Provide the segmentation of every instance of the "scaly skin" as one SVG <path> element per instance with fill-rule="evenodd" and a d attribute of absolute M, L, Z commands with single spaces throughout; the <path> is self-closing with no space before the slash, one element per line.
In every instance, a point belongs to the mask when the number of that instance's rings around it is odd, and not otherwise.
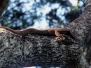
<path fill-rule="evenodd" d="M 56 36 L 57 38 L 61 37 L 61 38 L 65 39 L 62 34 L 64 34 L 68 35 L 72 38 L 75 39 L 74 35 L 72 34 L 71 30 L 63 28 L 51 28 L 43 30 L 39 30 L 34 28 L 30 28 L 22 30 L 13 30 L 13 29 L 2 26 L 0 28 L 3 28 L 12 32 L 18 35 L 23 36 L 30 34 L 36 34 L 50 36 Z M 9 3 L 9 0 L 0 0 L 0 16 L 1 16 L 3 12 L 7 7 Z"/>
<path fill-rule="evenodd" d="M 50 36 L 54 36 L 64 38 L 62 34 L 68 35 L 72 38 L 75 39 L 74 35 L 72 34 L 71 30 L 63 28 L 51 28 L 43 30 L 39 30 L 34 28 L 29 28 L 22 30 L 14 30 L 10 28 L 2 26 L 0 28 L 3 28 L 12 32 L 16 34 L 21 36 L 25 36 L 29 34 L 36 34 Z"/>

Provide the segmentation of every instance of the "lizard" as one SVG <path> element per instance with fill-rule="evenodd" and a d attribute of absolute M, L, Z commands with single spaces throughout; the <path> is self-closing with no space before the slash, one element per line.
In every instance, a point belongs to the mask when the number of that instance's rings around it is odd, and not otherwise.
<path fill-rule="evenodd" d="M 36 34 L 43 35 L 52 36 L 56 36 L 57 40 L 59 38 L 60 39 L 61 38 L 65 39 L 65 36 L 64 38 L 62 34 L 64 34 L 68 35 L 72 38 L 75 38 L 74 35 L 73 35 L 71 30 L 63 28 L 51 28 L 43 30 L 39 30 L 34 28 L 30 28 L 22 30 L 13 30 L 13 29 L 2 26 L 0 28 L 3 28 L 12 32 L 18 35 L 23 36 L 30 34 Z M 6 9 L 8 7 L 9 3 L 10 0 L 1 0 L 0 3 L 0 9 L 1 7 L 0 12 L 0 16 L 1 16 L 5 8 Z"/>
<path fill-rule="evenodd" d="M 3 26 L 0 27 L 1 28 L 3 28 L 12 32 L 20 36 L 25 36 L 29 34 L 36 34 L 50 36 L 56 36 L 56 39 L 63 40 L 65 40 L 65 37 L 61 34 L 68 35 L 72 38 L 75 39 L 75 36 L 73 35 L 71 30 L 70 29 L 62 28 L 51 28 L 43 30 L 41 30 L 33 28 L 29 28 L 21 30 L 16 30 Z"/>

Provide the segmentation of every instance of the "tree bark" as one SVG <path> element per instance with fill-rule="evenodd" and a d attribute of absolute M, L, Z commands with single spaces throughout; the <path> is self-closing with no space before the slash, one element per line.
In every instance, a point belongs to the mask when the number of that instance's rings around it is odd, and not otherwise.
<path fill-rule="evenodd" d="M 85 59 L 83 54 L 83 50 L 82 45 L 84 41 L 86 41 L 87 38 L 89 34 L 89 32 L 91 25 L 91 1 L 89 0 L 87 0 L 86 7 L 85 5 L 85 10 L 80 17 L 79 17 L 73 21 L 66 27 L 65 28 L 71 29 L 77 39 L 77 41 L 73 40 L 68 37 L 67 38 L 66 40 L 62 41 L 55 41 L 55 37 L 53 36 L 47 37 L 49 36 L 42 36 L 35 34 L 37 35 L 29 35 L 23 38 L 18 36 L 19 35 L 16 35 L 12 33 L 11 32 L 4 29 L 0 29 L 0 45 L 1 43 L 0 48 L 0 68 L 20 68 L 28 66 L 40 66 L 44 68 L 50 67 L 52 66 L 56 67 L 57 66 L 62 67 L 62 66 L 66 68 L 89 68 L 89 66 Z"/>
<path fill-rule="evenodd" d="M 0 61 L 0 68 L 18 68 L 30 66 L 40 66 L 44 68 L 45 68 L 49 67 L 48 68 L 52 66 L 57 67 L 55 66 L 70 68 L 89 68 L 86 66 L 88 66 L 85 59 L 84 58 L 83 54 L 82 47 L 76 43 L 75 43 L 71 41 L 68 41 L 72 39 L 67 39 L 63 41 L 55 41 L 55 37 L 53 36 L 49 37 L 45 36 L 33 35 L 26 36 L 25 38 L 20 37 L 12 33 L 11 32 L 4 29 L 0 29 L 0 57 L 1 58 Z"/>

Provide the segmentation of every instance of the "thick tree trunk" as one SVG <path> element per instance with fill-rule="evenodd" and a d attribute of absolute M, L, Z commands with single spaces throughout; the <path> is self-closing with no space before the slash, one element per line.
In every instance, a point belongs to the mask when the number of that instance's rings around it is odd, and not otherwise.
<path fill-rule="evenodd" d="M 91 26 L 91 1 L 89 0 L 87 0 L 87 1 L 86 5 L 85 10 L 81 16 L 76 19 L 72 22 L 66 27 L 64 28 L 68 28 L 72 30 L 78 40 L 76 42 L 75 40 L 73 41 L 72 39 L 68 38 L 66 40 L 62 41 L 55 41 L 55 37 L 53 36 L 47 37 L 49 36 L 42 36 L 35 34 L 37 35 L 30 35 L 23 38 L 16 35 L 12 33 L 11 32 L 4 29 L 0 29 L 0 44 L 1 42 L 0 49 L 0 68 L 19 68 L 27 66 L 37 66 L 48 67 L 55 66 L 59 67 L 57 66 L 63 67 L 61 66 L 68 68 L 89 68 L 83 55 L 82 43 L 86 40 L 88 35 L 89 35 L 89 31 Z"/>
<path fill-rule="evenodd" d="M 70 68 L 89 68 L 86 66 L 88 66 L 84 58 L 83 54 L 82 47 L 76 43 L 74 43 L 71 39 L 67 39 L 63 41 L 59 41 L 57 42 L 55 41 L 55 37 L 53 36 L 49 37 L 45 36 L 33 35 L 26 36 L 25 38 L 20 37 L 12 33 L 11 32 L 4 29 L 0 29 L 0 43 L 1 41 L 0 48 L 0 68 L 18 68 L 30 66 L 39 66 L 47 68 L 48 66 L 48 68 L 52 66 L 57 67 L 55 66 Z M 70 40 L 72 41 L 69 41 Z"/>

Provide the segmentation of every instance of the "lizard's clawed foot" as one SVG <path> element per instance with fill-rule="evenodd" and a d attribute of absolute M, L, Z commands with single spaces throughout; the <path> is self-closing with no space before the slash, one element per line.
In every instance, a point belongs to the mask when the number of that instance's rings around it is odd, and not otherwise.
<path fill-rule="evenodd" d="M 65 37 L 61 36 L 62 37 L 56 37 L 56 41 L 60 41 L 65 40 Z"/>

